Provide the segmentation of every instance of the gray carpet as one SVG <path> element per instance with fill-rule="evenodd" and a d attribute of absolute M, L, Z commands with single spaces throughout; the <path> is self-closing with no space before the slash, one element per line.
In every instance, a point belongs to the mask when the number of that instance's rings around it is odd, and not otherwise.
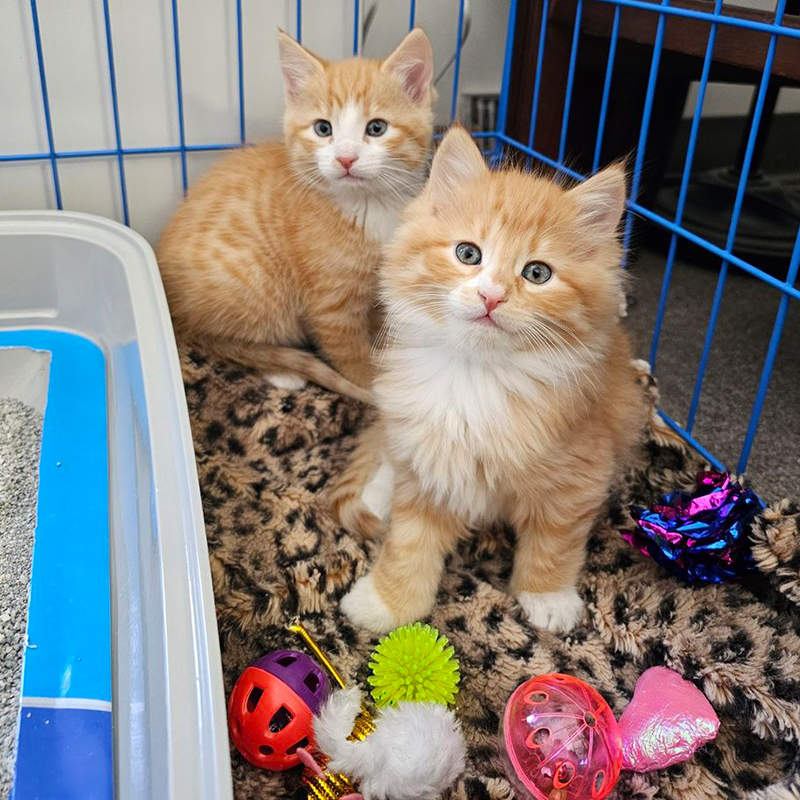
<path fill-rule="evenodd" d="M 729 468 L 735 471 L 782 292 L 731 267 L 729 271 L 697 415 L 695 434 L 698 440 Z M 763 498 L 800 497 L 800 302 L 790 300 L 782 341 L 746 474 Z M 661 407 L 680 424 L 685 425 L 718 275 L 718 267 L 676 262 L 655 369 L 661 392 Z M 641 358 L 648 358 L 665 262 L 664 253 L 643 249 L 632 263 L 628 325 Z"/>

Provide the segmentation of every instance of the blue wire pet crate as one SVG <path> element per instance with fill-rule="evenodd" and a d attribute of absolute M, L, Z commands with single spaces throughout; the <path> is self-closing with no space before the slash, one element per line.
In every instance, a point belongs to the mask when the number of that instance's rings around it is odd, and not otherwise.
<path fill-rule="evenodd" d="M 624 227 L 625 246 L 631 245 L 635 215 L 666 232 L 669 241 L 650 352 L 650 363 L 656 363 L 678 245 L 687 241 L 719 260 L 718 275 L 686 421 L 680 423 L 662 411 L 663 420 L 718 468 L 724 468 L 712 451 L 694 438 L 696 418 L 727 277 L 731 269 L 742 271 L 778 292 L 780 298 L 738 462 L 729 466 L 741 473 L 746 469 L 778 352 L 790 302 L 799 300 L 800 228 L 782 275 L 773 275 L 735 253 L 736 237 L 773 68 L 781 43 L 800 44 L 800 22 L 786 13 L 787 0 L 778 0 L 771 16 L 728 13 L 721 0 L 575 0 L 560 134 L 555 158 L 534 146 L 542 92 L 542 68 L 551 11 L 561 0 L 541 0 L 535 75 L 531 98 L 529 134 L 525 142 L 511 135 L 509 123 L 514 46 L 521 0 L 509 0 L 499 96 L 492 129 L 472 131 L 489 146 L 493 162 L 512 152 L 578 181 L 585 178 L 570 159 L 568 137 L 582 36 L 582 19 L 592 5 L 608 7 L 613 12 L 591 166 L 592 172 L 600 167 L 624 14 L 631 10 L 652 15 L 655 31 L 650 48 L 649 69 L 632 168 L 628 214 Z M 177 159 L 179 185 L 185 193 L 192 180 L 190 157 L 244 146 L 248 140 L 247 21 L 252 9 L 246 0 L 226 0 L 232 26 L 227 60 L 233 76 L 236 135 L 227 140 L 196 143 L 189 137 L 185 97 L 186 75 L 181 32 L 187 16 L 197 13 L 192 4 L 175 0 L 152 0 L 161 8 L 171 53 L 172 87 L 177 128 L 177 142 L 131 145 L 121 111 L 121 92 L 115 49 L 127 32 L 119 17 L 132 13 L 108 0 L 86 0 L 104 43 L 112 146 L 59 147 L 60 134 L 53 110 L 51 46 L 60 32 L 47 29 L 45 7 L 51 0 L 30 0 L 0 8 L 0 32 L 6 25 L 4 14 L 13 14 L 22 24 L 32 62 L 46 147 L 28 151 L 0 146 L 0 197 L 2 201 L 4 168 L 27 164 L 44 164 L 48 169 L 50 208 L 69 208 L 63 189 L 63 171 L 70 164 L 99 161 L 113 166 L 120 221 L 131 226 L 136 202 L 129 187 L 132 164 L 142 157 L 170 156 Z M 697 146 L 704 104 L 720 32 L 728 28 L 746 29 L 766 37 L 767 45 L 748 130 L 741 171 L 724 245 L 716 244 L 684 225 L 684 213 Z M 640 196 L 660 69 L 669 19 L 692 20 L 707 27 L 698 94 L 691 120 L 674 213 L 671 218 L 642 203 Z M 463 46 L 470 31 L 472 1 L 454 0 L 454 54 L 440 75 L 452 69 L 448 117 L 453 121 L 458 115 Z M 352 55 L 361 52 L 378 3 L 344 0 Z M 282 3 L 293 32 L 301 42 L 310 14 L 322 7 L 311 0 Z M 409 29 L 419 21 L 424 4 L 411 0 L 403 10 Z M 261 37 L 269 43 L 272 31 L 264 31 Z M 480 41 L 480 29 L 471 36 Z"/>
<path fill-rule="evenodd" d="M 519 141 L 508 134 L 509 89 L 518 0 L 510 0 L 500 93 L 495 130 L 473 132 L 476 137 L 494 141 L 496 150 L 517 151 L 578 181 L 586 177 L 571 168 L 566 147 L 577 61 L 581 40 L 581 19 L 586 3 L 608 4 L 614 11 L 592 169 L 599 168 L 620 30 L 620 18 L 625 9 L 639 9 L 657 17 L 646 93 L 632 169 L 628 214 L 624 229 L 624 242 L 630 245 L 634 214 L 665 230 L 670 238 L 650 355 L 652 365 L 656 361 L 677 246 L 684 239 L 719 259 L 719 274 L 687 419 L 683 425 L 662 412 L 663 419 L 718 468 L 723 466 L 710 450 L 692 436 L 727 275 L 732 266 L 775 288 L 781 296 L 765 361 L 737 464 L 728 465 L 740 473 L 746 469 L 775 361 L 790 300 L 800 300 L 800 291 L 795 284 L 800 263 L 800 231 L 783 278 L 774 276 L 734 253 L 738 226 L 765 99 L 779 41 L 800 41 L 800 27 L 786 19 L 786 0 L 778 0 L 771 21 L 726 14 L 721 0 L 700 0 L 692 3 L 663 0 L 658 4 L 637 0 L 576 0 L 563 118 L 557 158 L 548 157 L 533 146 L 541 83 L 543 53 L 547 44 L 548 4 L 558 0 L 543 0 L 529 142 Z M 683 224 L 683 215 L 718 32 L 728 25 L 767 35 L 768 45 L 756 97 L 739 184 L 724 247 L 707 240 Z M 48 60 L 40 25 L 39 0 L 30 0 L 30 35 L 34 42 L 47 147 L 46 151 L 0 153 L 0 165 L 34 161 L 50 163 L 53 206 L 64 208 L 59 170 L 65 162 L 87 159 L 113 159 L 116 163 L 122 222 L 131 224 L 130 202 L 126 179 L 127 162 L 135 156 L 177 154 L 180 159 L 180 182 L 185 193 L 190 183 L 187 155 L 236 148 L 247 143 L 244 41 L 246 0 L 234 0 L 236 29 L 234 58 L 238 88 L 238 140 L 190 145 L 187 141 L 178 0 L 168 0 L 174 61 L 174 89 L 177 101 L 178 143 L 140 147 L 126 146 L 120 112 L 114 50 L 116 33 L 110 0 L 102 0 L 102 24 L 104 29 L 115 147 L 66 150 L 57 147 L 58 131 L 54 128 L 48 86 Z M 694 110 L 674 217 L 670 219 L 638 202 L 667 22 L 672 17 L 690 19 L 709 24 L 697 101 Z M 452 60 L 451 120 L 457 116 L 464 35 L 469 26 L 469 0 L 458 0 L 455 54 Z M 361 50 L 365 11 L 360 0 L 352 0 L 352 54 Z M 294 7 L 294 33 L 302 42 L 305 10 L 303 0 L 296 0 Z M 416 0 L 409 0 L 408 25 L 413 28 L 418 18 Z"/>

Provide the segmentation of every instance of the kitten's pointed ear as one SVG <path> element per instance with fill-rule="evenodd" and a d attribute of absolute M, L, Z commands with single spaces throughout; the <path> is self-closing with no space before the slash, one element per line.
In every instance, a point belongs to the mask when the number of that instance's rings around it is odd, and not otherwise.
<path fill-rule="evenodd" d="M 302 46 L 280 28 L 278 34 L 279 55 L 287 96 L 293 99 L 297 98 L 306 82 L 315 74 L 323 74 L 324 62 Z"/>
<path fill-rule="evenodd" d="M 445 135 L 434 156 L 427 189 L 429 198 L 435 210 L 442 208 L 451 202 L 461 185 L 477 180 L 489 171 L 485 161 L 473 139 L 462 126 L 454 125 Z"/>
<path fill-rule="evenodd" d="M 623 164 L 617 162 L 599 172 L 581 184 L 570 190 L 572 197 L 578 201 L 583 228 L 591 231 L 595 236 L 610 236 L 616 232 L 625 209 L 626 189 L 626 171 Z"/>
<path fill-rule="evenodd" d="M 426 34 L 420 28 L 414 28 L 404 39 L 391 55 L 385 59 L 382 65 L 382 69 L 396 78 L 414 101 L 420 102 L 429 99 L 432 86 L 433 70 L 433 54 L 430 42 Z"/>

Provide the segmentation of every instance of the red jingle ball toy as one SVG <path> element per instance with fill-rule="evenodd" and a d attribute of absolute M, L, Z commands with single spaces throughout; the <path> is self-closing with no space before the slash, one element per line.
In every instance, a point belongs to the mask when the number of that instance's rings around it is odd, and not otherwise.
<path fill-rule="evenodd" d="M 619 777 L 622 758 L 622 745 L 618 725 L 609 706 L 596 690 L 577 678 L 558 674 L 549 674 L 530 679 L 517 688 L 507 703 L 500 731 L 500 745 L 508 776 L 520 797 L 529 800 L 602 800 L 612 791 Z"/>
<path fill-rule="evenodd" d="M 237 749 L 252 765 L 274 771 L 288 770 L 301 762 L 296 749 L 309 747 L 313 741 L 313 717 L 330 695 L 330 684 L 323 670 L 308 656 L 301 652 L 284 650 L 273 652 L 257 660 L 244 671 L 236 683 L 229 699 L 228 718 L 230 736 Z"/>

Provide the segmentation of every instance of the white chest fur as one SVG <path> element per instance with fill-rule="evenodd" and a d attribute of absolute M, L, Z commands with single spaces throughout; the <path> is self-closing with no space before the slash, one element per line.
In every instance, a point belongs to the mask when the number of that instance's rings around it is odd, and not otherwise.
<path fill-rule="evenodd" d="M 374 197 L 335 197 L 334 202 L 344 217 L 363 230 L 367 237 L 378 242 L 385 242 L 390 238 L 398 224 L 400 207 L 390 203 L 385 203 Z"/>
<path fill-rule="evenodd" d="M 376 392 L 387 422 L 388 446 L 393 458 L 410 466 L 424 490 L 472 525 L 497 517 L 509 470 L 520 473 L 530 455 L 530 444 L 520 440 L 511 405 L 511 392 L 520 390 L 518 375 L 513 386 L 505 376 L 503 366 L 484 361 L 456 357 L 450 352 L 433 348 L 418 348 L 393 352 L 391 366 L 391 384 L 378 382 Z M 539 391 L 536 382 L 529 379 L 524 384 L 523 390 L 533 396 Z"/>

